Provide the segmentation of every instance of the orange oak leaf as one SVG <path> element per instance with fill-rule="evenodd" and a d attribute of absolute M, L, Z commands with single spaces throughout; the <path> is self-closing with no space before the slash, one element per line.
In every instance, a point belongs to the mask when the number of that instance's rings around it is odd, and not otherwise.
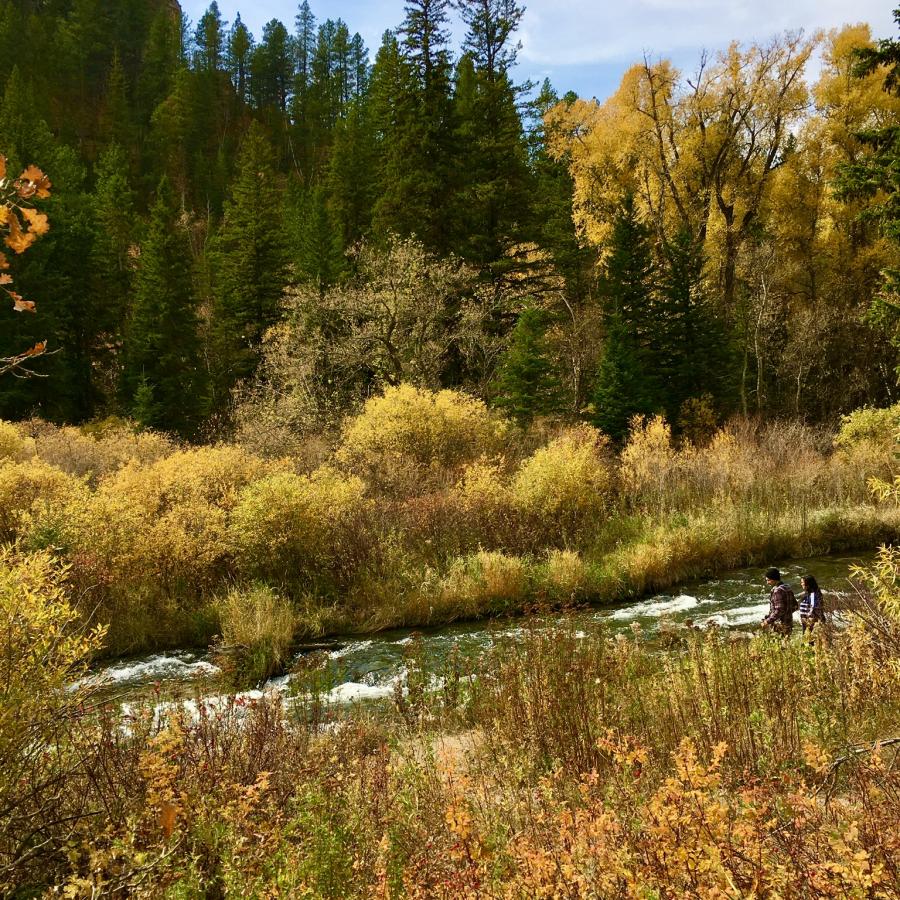
<path fill-rule="evenodd" d="M 0 285 L 4 285 L 13 283 L 13 278 L 8 274 L 4 273 L 0 275 Z"/>
<path fill-rule="evenodd" d="M 15 292 L 9 292 L 14 301 L 13 308 L 15 312 L 28 312 L 35 313 L 36 309 L 36 304 L 32 301 L 26 300 Z"/>
<path fill-rule="evenodd" d="M 6 245 L 16 253 L 21 254 L 31 246 L 36 240 L 36 235 L 32 232 L 23 232 L 18 218 L 15 214 L 11 214 L 8 221 L 9 229 L 9 234 L 5 240 Z"/>
<path fill-rule="evenodd" d="M 23 208 L 21 212 L 30 225 L 30 231 L 37 236 L 44 236 L 49 230 L 49 220 L 46 214 L 42 213 L 37 210 L 29 208 Z"/>
<path fill-rule="evenodd" d="M 7 161 L 4 155 L 0 154 L 0 181 L 6 177 L 7 169 Z"/>
<path fill-rule="evenodd" d="M 37 343 L 31 348 L 23 353 L 22 356 L 27 357 L 39 356 L 45 352 L 47 344 L 46 340 Z"/>
<path fill-rule="evenodd" d="M 179 810 L 176 805 L 168 801 L 164 801 L 161 806 L 160 811 L 160 825 L 165 836 L 170 837 L 174 830 L 176 823 Z"/>
<path fill-rule="evenodd" d="M 30 197 L 35 195 L 39 198 L 43 199 L 49 197 L 52 184 L 47 176 L 37 166 L 31 165 L 24 170 L 17 183 L 17 189 L 21 197 Z"/>
<path fill-rule="evenodd" d="M 9 269 L 10 265 L 8 260 L 4 254 L 0 251 L 0 270 L 5 270 Z"/>

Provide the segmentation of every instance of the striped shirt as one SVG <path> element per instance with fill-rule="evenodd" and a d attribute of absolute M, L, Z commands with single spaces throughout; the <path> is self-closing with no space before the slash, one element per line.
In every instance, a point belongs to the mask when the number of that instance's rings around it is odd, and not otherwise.
<path fill-rule="evenodd" d="M 799 612 L 802 617 L 808 617 L 816 619 L 823 619 L 823 604 L 821 591 L 810 592 L 806 591 L 801 594 L 799 601 Z"/>

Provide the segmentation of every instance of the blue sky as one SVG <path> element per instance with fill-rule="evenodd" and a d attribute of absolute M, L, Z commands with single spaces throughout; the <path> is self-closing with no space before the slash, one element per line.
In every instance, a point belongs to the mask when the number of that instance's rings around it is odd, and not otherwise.
<path fill-rule="evenodd" d="M 877 37 L 893 36 L 895 30 L 891 14 L 892 0 L 716 0 L 532 0 L 527 7 L 520 34 L 523 45 L 517 73 L 519 80 L 549 78 L 558 91 L 575 90 L 580 96 L 604 98 L 614 90 L 626 68 L 646 54 L 671 58 L 681 67 L 691 69 L 703 49 L 714 51 L 726 46 L 732 40 L 764 39 L 786 29 L 830 29 L 849 22 L 870 22 Z M 318 20 L 343 17 L 352 31 L 360 31 L 374 57 L 383 30 L 395 27 L 403 20 L 403 0 L 309 0 Z M 266 21 L 277 17 L 292 29 L 298 3 L 293 0 L 218 0 L 221 13 L 230 23 L 238 11 L 257 37 Z M 208 0 L 181 0 L 185 12 L 194 23 L 208 5 Z"/>

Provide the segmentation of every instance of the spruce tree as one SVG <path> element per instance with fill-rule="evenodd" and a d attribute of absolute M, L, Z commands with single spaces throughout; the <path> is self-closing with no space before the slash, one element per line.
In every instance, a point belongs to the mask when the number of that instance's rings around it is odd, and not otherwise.
<path fill-rule="evenodd" d="M 615 219 L 600 284 L 606 330 L 603 346 L 603 355 L 592 395 L 593 421 L 602 431 L 615 438 L 623 437 L 633 415 L 659 412 L 666 408 L 666 388 L 662 368 L 664 355 L 673 351 L 666 344 L 664 336 L 669 326 L 658 298 L 657 274 L 652 251 L 650 230 L 638 220 L 632 196 L 626 196 Z"/>
<path fill-rule="evenodd" d="M 107 401 L 112 402 L 112 389 L 118 379 L 119 351 L 134 279 L 134 263 L 132 251 L 137 235 L 137 221 L 134 195 L 128 177 L 128 161 L 122 148 L 114 143 L 101 156 L 95 172 L 95 186 L 93 194 L 93 211 L 96 233 L 92 248 L 91 267 L 93 277 L 91 289 L 97 312 L 96 328 L 102 338 L 95 352 L 95 366 L 101 378 Z"/>
<path fill-rule="evenodd" d="M 716 403 L 724 402 L 734 379 L 736 355 L 729 346 L 726 331 L 718 317 L 704 289 L 702 252 L 690 231 L 682 230 L 663 245 L 664 264 L 660 282 L 660 313 L 656 325 L 658 336 L 658 370 L 663 389 L 664 407 L 670 422 L 678 422 L 684 401 L 709 395 Z"/>
<path fill-rule="evenodd" d="M 125 406 L 142 424 L 190 436 L 195 430 L 199 419 L 202 384 L 200 379 L 198 324 L 192 280 L 192 263 L 186 236 L 179 223 L 180 211 L 169 181 L 164 177 L 159 185 L 141 251 L 135 286 L 134 303 L 126 338 L 123 389 Z"/>
<path fill-rule="evenodd" d="M 226 56 L 227 67 L 238 99 L 241 103 L 249 102 L 250 63 L 253 49 L 253 38 L 238 14 L 229 34 Z"/>
<path fill-rule="evenodd" d="M 316 285 L 322 293 L 338 281 L 346 267 L 341 238 L 328 207 L 326 188 L 320 184 L 297 197 L 291 205 L 290 226 L 294 238 L 292 242 L 296 248 L 294 260 L 298 278 L 302 281 Z"/>
<path fill-rule="evenodd" d="M 328 205 L 334 222 L 340 236 L 341 248 L 346 251 L 365 237 L 369 232 L 375 198 L 375 183 L 371 175 L 376 163 L 376 138 L 367 106 L 360 98 L 350 104 L 346 116 L 337 124 L 327 178 Z"/>
<path fill-rule="evenodd" d="M 456 173 L 452 96 L 452 69 L 449 47 L 448 15 L 450 6 L 448 0 L 410 0 L 406 7 L 406 17 L 399 31 L 402 41 L 398 44 L 387 37 L 378 56 L 371 76 L 375 119 L 383 124 L 379 150 L 382 161 L 378 200 L 375 209 L 376 228 L 381 235 L 395 233 L 405 237 L 415 235 L 432 251 L 445 254 L 450 248 L 451 224 L 446 213 L 446 204 Z"/>
<path fill-rule="evenodd" d="M 547 317 L 543 311 L 532 307 L 522 312 L 512 333 L 509 347 L 502 361 L 496 381 L 496 394 L 495 405 L 506 410 L 522 424 L 526 424 L 536 416 L 559 412 L 561 405 L 561 386 L 546 338 Z"/>
<path fill-rule="evenodd" d="M 458 162 L 462 181 L 457 195 L 454 250 L 466 259 L 483 268 L 493 266 L 502 261 L 510 246 L 529 240 L 530 205 L 533 187 L 524 132 L 517 107 L 517 98 L 523 89 L 513 84 L 510 73 L 520 45 L 513 38 L 525 9 L 510 0 L 462 0 L 459 6 L 462 17 L 468 27 L 464 47 L 474 75 L 463 58 L 457 73 L 455 115 L 460 151 Z"/>
<path fill-rule="evenodd" d="M 277 320 L 281 296 L 287 281 L 287 253 L 284 237 L 283 197 L 274 173 L 272 147 L 259 123 L 252 123 L 244 139 L 238 158 L 238 169 L 225 205 L 223 221 L 213 250 L 214 272 L 214 300 L 212 313 L 213 383 L 216 405 L 222 405 L 235 381 L 251 375 L 256 366 L 258 349 L 263 333 Z"/>

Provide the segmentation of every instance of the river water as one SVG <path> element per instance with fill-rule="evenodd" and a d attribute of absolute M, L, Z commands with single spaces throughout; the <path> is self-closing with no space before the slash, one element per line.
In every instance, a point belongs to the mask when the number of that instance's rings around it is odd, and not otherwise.
<path fill-rule="evenodd" d="M 515 640 L 526 629 L 566 625 L 585 635 L 602 628 L 608 633 L 638 631 L 649 638 L 658 633 L 662 623 L 687 624 L 745 630 L 755 628 L 768 610 L 768 594 L 761 567 L 731 571 L 722 577 L 683 584 L 671 591 L 634 602 L 530 616 L 527 621 L 522 618 L 458 623 L 433 630 L 394 630 L 363 638 L 352 636 L 335 638 L 336 648 L 320 652 L 324 699 L 335 704 L 389 697 L 404 674 L 412 645 L 427 671 L 439 672 L 452 652 L 464 665 L 500 641 Z M 212 696 L 213 703 L 224 698 L 219 668 L 202 653 L 186 650 L 155 654 L 118 662 L 99 670 L 90 677 L 113 695 L 125 699 L 153 693 Z M 799 596 L 801 574 L 813 573 L 824 591 L 827 608 L 830 595 L 848 590 L 850 567 L 871 560 L 871 555 L 799 559 L 780 566 L 785 579 Z M 269 692 L 288 692 L 293 677 L 288 673 L 242 695 L 253 699 Z"/>

